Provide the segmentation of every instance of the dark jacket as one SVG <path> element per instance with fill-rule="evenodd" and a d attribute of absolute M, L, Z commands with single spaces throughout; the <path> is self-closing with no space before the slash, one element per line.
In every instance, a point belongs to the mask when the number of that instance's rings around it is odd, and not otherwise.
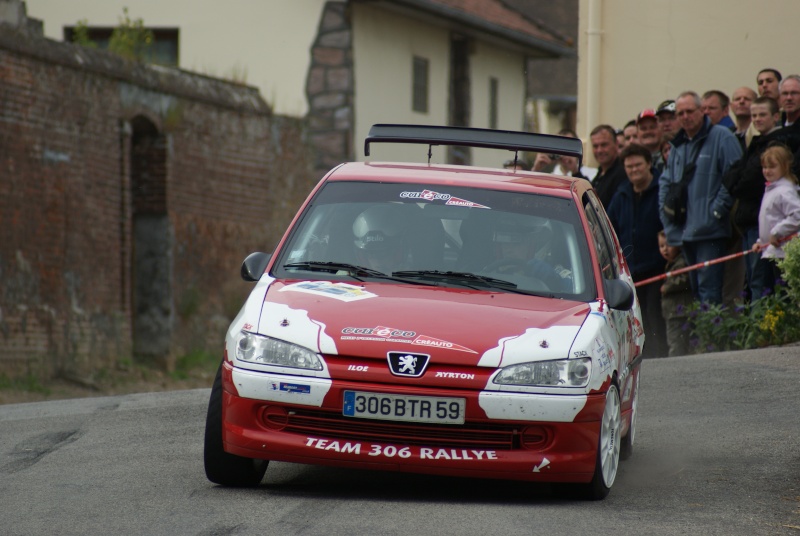
<path fill-rule="evenodd" d="M 652 182 L 645 191 L 638 195 L 633 190 L 631 183 L 626 179 L 613 198 L 607 211 L 610 220 L 616 232 L 625 257 L 635 281 L 663 272 L 663 259 L 660 253 L 658 243 L 658 233 L 663 227 L 658 214 L 658 201 L 659 181 L 655 176 Z"/>
<path fill-rule="evenodd" d="M 790 126 L 753 138 L 744 156 L 732 166 L 725 174 L 723 178 L 723 184 L 738 203 L 732 216 L 734 224 L 740 229 L 744 229 L 758 226 L 758 215 L 765 188 L 765 179 L 763 175 L 760 159 L 761 155 L 768 146 L 773 143 L 781 143 L 787 146 L 793 154 L 800 150 L 800 123 L 796 123 L 798 127 Z M 792 169 L 796 176 L 800 171 L 800 163 L 796 158 Z"/>
<path fill-rule="evenodd" d="M 604 208 L 608 207 L 614 195 L 621 184 L 628 182 L 624 168 L 619 158 L 616 158 L 614 162 L 604 174 L 600 169 L 592 182 L 592 184 Z"/>
<path fill-rule="evenodd" d="M 738 141 L 732 132 L 726 128 L 716 125 L 712 126 L 709 119 L 705 116 L 702 127 L 691 141 L 683 129 L 674 138 L 666 167 L 660 179 L 659 204 L 660 214 L 669 245 L 675 246 L 690 242 L 726 238 L 731 235 L 729 212 L 734 202 L 728 191 L 722 184 L 722 177 L 734 163 L 742 157 L 742 151 Z M 664 201 L 671 184 L 678 182 L 682 179 L 684 166 L 691 161 L 701 140 L 705 140 L 696 159 L 696 170 L 688 188 L 687 219 L 683 226 L 675 225 L 663 211 Z"/>
<path fill-rule="evenodd" d="M 694 302 L 694 298 L 691 288 L 689 271 L 681 274 L 671 276 L 666 279 L 662 286 L 662 316 L 666 319 L 689 317 L 689 307 Z M 677 271 L 687 266 L 683 252 L 681 252 L 672 263 L 666 263 L 665 272 Z"/>

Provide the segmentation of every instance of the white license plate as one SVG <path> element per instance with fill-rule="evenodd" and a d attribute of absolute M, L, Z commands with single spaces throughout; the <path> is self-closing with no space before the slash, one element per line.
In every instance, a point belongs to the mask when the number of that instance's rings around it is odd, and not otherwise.
<path fill-rule="evenodd" d="M 410 422 L 450 424 L 463 424 L 465 412 L 465 398 L 399 395 L 354 391 L 344 391 L 343 415 L 351 417 Z"/>

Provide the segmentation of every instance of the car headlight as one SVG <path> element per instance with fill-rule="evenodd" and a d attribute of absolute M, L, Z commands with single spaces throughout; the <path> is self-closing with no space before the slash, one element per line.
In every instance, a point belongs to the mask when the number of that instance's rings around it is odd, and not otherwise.
<path fill-rule="evenodd" d="M 247 362 L 320 371 L 323 369 L 319 356 L 313 351 L 297 345 L 276 339 L 242 331 L 236 342 L 236 355 L 238 359 Z"/>
<path fill-rule="evenodd" d="M 591 358 L 578 358 L 524 363 L 503 368 L 493 381 L 497 384 L 506 385 L 581 387 L 587 385 L 591 372 Z"/>

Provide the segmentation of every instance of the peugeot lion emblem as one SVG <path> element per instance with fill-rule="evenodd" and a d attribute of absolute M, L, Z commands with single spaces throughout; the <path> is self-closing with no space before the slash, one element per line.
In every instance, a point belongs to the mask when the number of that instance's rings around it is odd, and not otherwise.
<path fill-rule="evenodd" d="M 389 352 L 387 356 L 390 370 L 392 374 L 399 376 L 414 377 L 420 377 L 424 372 L 429 361 L 429 355 L 423 354 L 418 354 L 403 352 Z"/>

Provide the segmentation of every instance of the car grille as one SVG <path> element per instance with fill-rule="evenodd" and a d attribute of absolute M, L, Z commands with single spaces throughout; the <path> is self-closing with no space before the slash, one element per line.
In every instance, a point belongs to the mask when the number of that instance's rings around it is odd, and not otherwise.
<path fill-rule="evenodd" d="M 481 449 L 508 450 L 519 448 L 520 430 L 512 425 L 502 425 L 469 423 L 462 425 L 448 425 L 403 423 L 374 420 L 348 418 L 338 414 L 319 411 L 293 410 L 288 416 L 284 431 L 315 436 L 320 438 L 341 439 L 350 439 L 366 441 L 387 442 L 399 444 Z"/>

